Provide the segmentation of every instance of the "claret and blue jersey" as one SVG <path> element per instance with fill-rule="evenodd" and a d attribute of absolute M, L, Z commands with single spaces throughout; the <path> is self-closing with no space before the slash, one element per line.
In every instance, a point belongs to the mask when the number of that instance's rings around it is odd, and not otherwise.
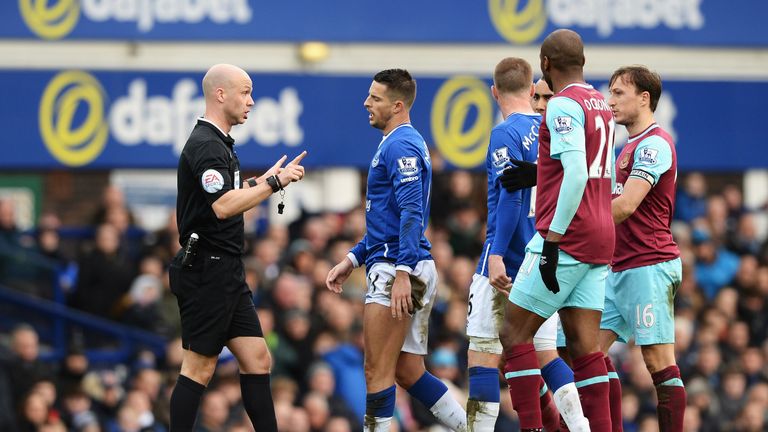
<path fill-rule="evenodd" d="M 524 114 L 514 113 L 492 130 L 486 161 L 488 184 L 488 213 L 486 239 L 476 273 L 488 277 L 488 254 L 504 256 L 504 262 L 508 275 L 514 278 L 525 254 L 525 246 L 535 233 L 534 214 L 535 188 L 527 189 L 510 193 L 501 186 L 499 178 L 505 168 L 512 166 L 511 159 L 536 162 L 538 150 L 538 132 L 542 117 L 538 114 Z"/>
<path fill-rule="evenodd" d="M 425 140 L 409 123 L 397 127 L 383 138 L 369 168 L 367 183 L 366 204 L 366 235 L 351 251 L 350 258 L 356 266 L 365 263 L 369 269 L 374 262 L 390 262 L 396 264 L 400 270 L 411 272 L 419 261 L 431 258 L 430 252 L 431 246 L 424 234 L 429 216 L 431 193 L 431 179 L 432 169 L 427 146 Z"/>

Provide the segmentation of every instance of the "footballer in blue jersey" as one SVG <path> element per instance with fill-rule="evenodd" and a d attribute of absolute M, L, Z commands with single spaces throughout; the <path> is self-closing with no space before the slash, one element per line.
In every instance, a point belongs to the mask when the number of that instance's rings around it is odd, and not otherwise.
<path fill-rule="evenodd" d="M 409 122 L 397 126 L 383 138 L 373 158 L 368 171 L 366 201 L 366 236 L 350 251 L 350 258 L 356 267 L 364 263 L 368 269 L 378 262 L 394 263 L 396 269 L 401 269 L 411 273 L 420 261 L 431 259 L 430 251 L 431 245 L 424 235 L 429 215 L 432 171 L 427 144 L 417 130 Z"/>
<path fill-rule="evenodd" d="M 409 111 L 416 96 L 416 83 L 406 70 L 390 69 L 378 73 L 374 78 L 364 105 L 369 114 L 369 124 L 385 134 L 373 157 L 368 174 L 366 200 L 366 234 L 347 256 L 329 272 L 326 283 L 330 290 L 339 294 L 343 284 L 355 267 L 365 264 L 367 271 L 367 289 L 364 312 L 365 366 L 367 395 L 364 431 L 388 432 L 394 412 L 396 382 L 429 409 L 441 423 L 455 431 L 466 431 L 466 416 L 462 407 L 449 393 L 446 385 L 425 370 L 424 357 L 427 353 L 427 340 L 429 317 L 436 293 L 437 273 L 429 250 L 431 246 L 424 235 L 428 223 L 431 188 L 431 164 L 426 143 L 410 122 Z"/>

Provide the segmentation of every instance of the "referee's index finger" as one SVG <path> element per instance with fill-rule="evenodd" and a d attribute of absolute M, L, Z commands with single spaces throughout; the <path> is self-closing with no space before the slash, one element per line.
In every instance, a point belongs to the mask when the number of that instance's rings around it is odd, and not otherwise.
<path fill-rule="evenodd" d="M 307 151 L 306 150 L 304 151 L 293 159 L 290 163 L 291 164 L 295 164 L 293 165 L 300 163 L 303 158 L 307 155 Z"/>

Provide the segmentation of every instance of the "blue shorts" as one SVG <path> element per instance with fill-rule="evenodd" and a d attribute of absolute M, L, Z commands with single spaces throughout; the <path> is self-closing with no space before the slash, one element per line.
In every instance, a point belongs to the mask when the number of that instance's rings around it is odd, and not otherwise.
<path fill-rule="evenodd" d="M 637 345 L 673 344 L 675 340 L 674 335 L 674 297 L 681 283 L 682 270 L 680 257 L 666 262 L 610 273 L 606 285 L 606 300 L 601 322 L 600 330 L 610 330 L 617 334 L 620 341 L 627 343 L 633 336 Z"/>
<path fill-rule="evenodd" d="M 546 319 L 563 307 L 571 307 L 596 310 L 602 311 L 605 297 L 605 283 L 608 270 L 608 265 L 583 263 L 577 260 L 567 253 L 560 249 L 558 261 L 557 277 L 561 291 L 555 294 L 548 290 L 541 279 L 539 268 L 540 253 L 534 253 L 527 246 L 525 258 L 515 279 L 509 298 L 511 302 Z"/>

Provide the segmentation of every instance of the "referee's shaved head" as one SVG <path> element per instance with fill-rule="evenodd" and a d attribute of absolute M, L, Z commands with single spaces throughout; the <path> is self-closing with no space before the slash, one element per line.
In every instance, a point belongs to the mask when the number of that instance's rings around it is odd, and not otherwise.
<path fill-rule="evenodd" d="M 211 96 L 213 96 L 217 88 L 227 89 L 237 85 L 240 80 L 244 77 L 249 79 L 247 73 L 242 69 L 236 66 L 229 64 L 216 64 L 209 69 L 202 80 L 203 92 L 206 99 Z"/>
<path fill-rule="evenodd" d="M 559 29 L 548 35 L 542 43 L 540 52 L 540 56 L 548 58 L 552 68 L 562 71 L 568 71 L 577 68 L 581 68 L 585 65 L 584 47 L 581 37 L 574 31 L 566 29 Z"/>

